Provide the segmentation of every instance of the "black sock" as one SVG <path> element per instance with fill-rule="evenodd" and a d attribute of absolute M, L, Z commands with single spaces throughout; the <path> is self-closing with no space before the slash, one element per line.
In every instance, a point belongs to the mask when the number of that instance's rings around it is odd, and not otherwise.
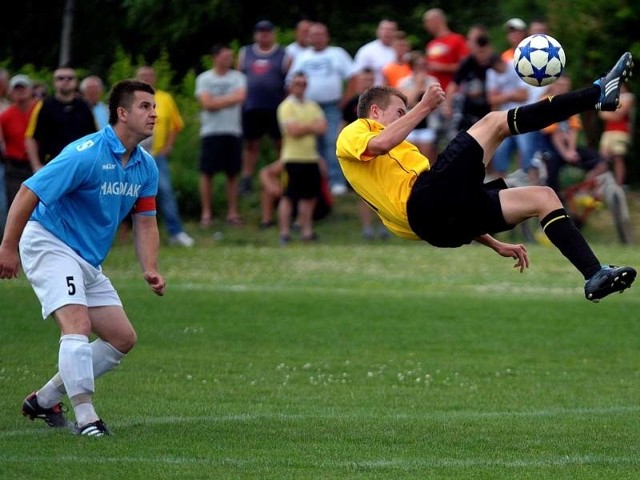
<path fill-rule="evenodd" d="M 580 272 L 586 280 L 592 277 L 601 268 L 601 264 L 582 235 L 564 209 L 559 209 L 550 213 L 540 222 L 543 230 L 549 239 L 558 249 Z"/>
<path fill-rule="evenodd" d="M 582 89 L 555 96 L 548 97 L 538 102 L 509 110 L 507 118 L 511 134 L 516 135 L 539 130 L 554 123 L 567 119 L 571 116 L 594 108 L 600 96 L 601 90 L 599 86 L 594 85 Z"/>

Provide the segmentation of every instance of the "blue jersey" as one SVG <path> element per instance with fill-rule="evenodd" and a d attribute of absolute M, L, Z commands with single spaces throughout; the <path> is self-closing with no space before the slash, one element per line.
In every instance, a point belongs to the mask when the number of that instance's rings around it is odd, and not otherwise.
<path fill-rule="evenodd" d="M 145 150 L 138 146 L 133 151 L 126 167 L 122 167 L 121 156 L 126 150 L 110 125 L 98 132 L 83 137 L 71 143 L 54 159 L 25 181 L 24 185 L 37 195 L 39 202 L 31 217 L 71 248 L 91 265 L 99 267 L 106 257 L 122 221 L 130 212 L 139 198 L 155 197 L 158 187 L 158 171 L 155 160 Z M 141 214 L 156 215 L 155 210 Z"/>

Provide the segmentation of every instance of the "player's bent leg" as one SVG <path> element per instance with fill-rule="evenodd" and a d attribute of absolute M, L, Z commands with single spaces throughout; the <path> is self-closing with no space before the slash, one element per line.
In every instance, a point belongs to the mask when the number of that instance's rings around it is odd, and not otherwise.
<path fill-rule="evenodd" d="M 506 189 L 500 191 L 499 193 L 502 211 L 506 222 L 511 225 L 516 225 L 532 217 L 543 218 L 552 211 L 562 208 L 562 204 L 556 193 L 550 187 L 544 186 L 526 186 Z"/>
<path fill-rule="evenodd" d="M 484 153 L 483 162 L 486 166 L 490 162 L 494 155 L 497 148 L 504 139 L 511 135 L 507 121 L 507 112 L 503 111 L 492 111 L 471 126 L 467 131 L 478 143 L 483 149 Z"/>
<path fill-rule="evenodd" d="M 89 314 L 92 330 L 95 334 L 114 348 L 123 354 L 127 353 L 134 347 L 137 342 L 137 335 L 123 308 L 116 305 L 109 305 L 111 306 L 89 307 Z"/>

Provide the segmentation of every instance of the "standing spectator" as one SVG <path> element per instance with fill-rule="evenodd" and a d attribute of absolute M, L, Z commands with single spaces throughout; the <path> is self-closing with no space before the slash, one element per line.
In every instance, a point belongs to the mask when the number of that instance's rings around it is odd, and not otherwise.
<path fill-rule="evenodd" d="M 196 81 L 195 95 L 201 107 L 200 119 L 201 123 L 200 132 L 201 143 L 200 162 L 200 186 L 201 214 L 200 225 L 205 228 L 211 225 L 212 217 L 212 176 L 221 172 L 226 175 L 227 223 L 235 226 L 242 225 L 238 207 L 238 177 L 241 171 L 242 155 L 242 139 L 241 109 L 247 93 L 247 82 L 244 74 L 233 69 L 233 52 L 228 45 L 217 44 L 212 47 L 213 67 L 197 76 Z"/>
<path fill-rule="evenodd" d="M 156 76 L 155 69 L 150 66 L 142 66 L 137 69 L 136 78 L 150 84 L 155 90 L 156 111 L 157 117 L 153 135 L 143 141 L 142 145 L 155 159 L 159 173 L 158 195 L 157 196 L 160 212 L 169 236 L 169 244 L 184 247 L 192 247 L 195 242 L 184 230 L 172 184 L 169 162 L 171 153 L 178 135 L 184 127 L 184 123 L 173 96 L 167 91 L 156 88 Z"/>
<path fill-rule="evenodd" d="M 243 46 L 239 51 L 237 62 L 237 70 L 241 72 L 246 76 L 247 86 L 246 98 L 242 108 L 242 124 L 244 144 L 242 174 L 238 191 L 242 194 L 252 191 L 252 182 L 260 151 L 260 141 L 265 135 L 271 138 L 277 157 L 281 146 L 281 135 L 276 114 L 277 107 L 285 97 L 285 77 L 290 66 L 291 60 L 282 46 L 276 43 L 275 28 L 272 22 L 268 20 L 261 20 L 254 26 L 254 44 Z"/>
<path fill-rule="evenodd" d="M 8 97 L 9 84 L 10 78 L 10 74 L 8 70 L 4 68 L 0 68 L 0 112 L 4 111 L 12 103 Z"/>
<path fill-rule="evenodd" d="M 423 14 L 423 24 L 426 31 L 432 38 L 426 43 L 425 52 L 427 63 L 428 73 L 437 78 L 440 84 L 445 91 L 452 80 L 462 61 L 470 53 L 465 36 L 453 31 L 449 28 L 448 22 L 445 12 L 439 8 L 430 8 Z M 431 123 L 436 130 L 436 146 L 438 146 L 451 129 L 450 122 L 452 117 L 446 117 L 441 109 L 432 113 Z"/>
<path fill-rule="evenodd" d="M 433 8 L 426 11 L 423 16 L 424 28 L 433 38 L 426 43 L 425 52 L 428 69 L 428 73 L 436 77 L 445 91 L 450 81 L 451 81 L 461 62 L 469 53 L 469 49 L 465 37 L 458 33 L 451 31 L 444 11 L 438 8 Z"/>
<path fill-rule="evenodd" d="M 467 38 L 470 54 L 461 63 L 453 78 L 446 89 L 446 98 L 441 107 L 441 111 L 446 118 L 450 119 L 449 124 L 452 137 L 460 131 L 467 130 L 491 110 L 487 96 L 486 79 L 487 71 L 498 58 L 494 51 L 486 28 L 482 25 L 476 24 L 470 28 L 467 34 Z"/>
<path fill-rule="evenodd" d="M 332 195 L 344 195 L 347 191 L 347 184 L 336 156 L 336 140 L 340 131 L 341 109 L 346 97 L 344 83 L 350 79 L 353 72 L 353 60 L 344 48 L 335 46 L 329 44 L 329 30 L 324 23 L 314 23 L 309 29 L 309 41 L 312 47 L 298 56 L 292 64 L 287 77 L 287 83 L 291 80 L 293 73 L 301 72 L 305 74 L 308 84 L 304 98 L 317 102 L 321 107 L 327 122 L 327 131 L 318 137 L 318 147 L 322 156 L 326 161 L 329 174 L 329 183 Z"/>
<path fill-rule="evenodd" d="M 397 88 L 407 97 L 407 107 L 412 108 L 418 104 L 430 84 L 437 82 L 437 79 L 427 73 L 427 68 L 424 56 L 421 51 L 413 51 L 411 55 L 410 65 L 412 74 L 399 80 Z M 424 156 L 431 159 L 434 164 L 437 158 L 437 151 L 435 142 L 436 138 L 436 134 L 435 129 L 429 126 L 429 119 L 428 117 L 421 120 L 409 134 L 406 139 L 415 145 Z"/>
<path fill-rule="evenodd" d="M 392 45 L 396 55 L 395 59 L 384 66 L 382 71 L 383 75 L 383 84 L 388 85 L 397 88 L 399 80 L 412 74 L 410 62 L 411 58 L 410 52 L 411 50 L 411 45 L 404 31 L 397 31 L 395 38 Z"/>
<path fill-rule="evenodd" d="M 620 185 L 624 185 L 626 178 L 626 166 L 625 162 L 631 143 L 632 121 L 632 115 L 635 109 L 635 96 L 629 89 L 628 84 L 623 84 L 621 89 L 620 102 L 620 106 L 616 111 L 608 112 L 599 112 L 600 119 L 604 121 L 603 132 L 600 139 L 600 154 L 611 163 L 616 181 Z"/>
<path fill-rule="evenodd" d="M 379 22 L 376 32 L 376 39 L 369 42 L 361 46 L 356 52 L 354 59 L 354 71 L 357 72 L 366 67 L 372 69 L 375 75 L 375 85 L 380 85 L 384 84 L 384 79 L 383 68 L 388 64 L 395 61 L 397 57 L 397 53 L 393 43 L 396 38 L 398 30 L 397 22 L 388 19 L 384 19 Z"/>
<path fill-rule="evenodd" d="M 302 19 L 297 22 L 295 29 L 295 37 L 294 41 L 285 47 L 286 52 L 292 61 L 301 53 L 308 49 L 310 45 L 309 38 L 309 30 L 312 23 L 310 20 Z"/>
<path fill-rule="evenodd" d="M 283 134 L 283 146 L 281 158 L 287 173 L 287 182 L 278 209 L 280 244 L 285 245 L 289 243 L 293 208 L 294 203 L 297 207 L 297 218 L 300 229 L 301 239 L 305 242 L 314 241 L 316 237 L 313 228 L 313 214 L 318 196 L 321 191 L 320 157 L 318 152 L 316 137 L 326 131 L 327 123 L 322 110 L 316 102 L 304 98 L 307 81 L 303 73 L 293 74 L 289 86 L 289 95 L 279 106 L 277 112 L 278 118 Z"/>
<path fill-rule="evenodd" d="M 7 192 L 5 182 L 5 166 L 0 155 L 0 232 L 1 234 L 6 220 L 7 210 Z M 9 71 L 3 68 L 0 68 L 0 114 L 12 104 L 7 96 L 9 82 Z M 0 142 L 2 138 L 0 134 Z"/>
<path fill-rule="evenodd" d="M 31 113 L 36 103 L 32 93 L 32 82 L 27 75 L 18 74 L 11 78 L 9 85 L 9 93 L 12 103 L 7 109 L 0 114 L 0 153 L 4 160 L 6 169 L 5 174 L 8 204 L 12 203 L 23 181 L 32 176 L 32 170 L 26 150 L 25 143 L 25 134 Z"/>
<path fill-rule="evenodd" d="M 536 17 L 530 21 L 528 31 L 528 35 L 539 34 L 548 34 L 548 22 L 546 18 L 540 17 Z"/>
<path fill-rule="evenodd" d="M 102 100 L 104 93 L 104 85 L 102 79 L 96 75 L 90 75 L 82 80 L 80 84 L 80 90 L 82 97 L 89 105 L 92 111 L 98 129 L 104 128 L 108 123 L 109 113 L 107 105 Z"/>
<path fill-rule="evenodd" d="M 291 80 L 293 73 L 303 72 L 308 82 L 305 98 L 316 102 L 321 106 L 328 124 L 326 134 L 319 136 L 319 151 L 327 163 L 330 187 L 333 195 L 342 195 L 347 193 L 347 184 L 336 156 L 336 142 L 341 124 L 341 107 L 347 99 L 344 85 L 351 77 L 354 71 L 352 58 L 343 47 L 329 45 L 329 32 L 327 26 L 322 23 L 314 23 L 309 30 L 311 48 L 297 56 L 288 72 L 287 83 Z"/>
<path fill-rule="evenodd" d="M 53 74 L 54 82 L 54 94 L 39 102 L 33 110 L 25 136 L 27 152 L 29 156 L 33 170 L 37 171 L 45 164 L 52 160 L 67 144 L 83 136 L 96 131 L 96 123 L 92 112 L 87 103 L 78 96 L 77 91 L 78 84 L 75 69 L 63 66 L 56 69 Z"/>
<path fill-rule="evenodd" d="M 155 198 L 158 176 L 154 160 L 137 144 L 152 133 L 155 117 L 153 90 L 148 84 L 132 80 L 124 80 L 114 86 L 109 100 L 111 125 L 70 145 L 45 167 L 25 181 L 11 206 L 6 229 L 0 248 L 0 278 L 11 279 L 17 276 L 21 265 L 41 304 L 43 319 L 51 315 L 60 329 L 58 360 L 58 372 L 43 386 L 26 397 L 22 405 L 22 414 L 31 419 L 41 419 L 52 427 L 67 427 L 61 401 L 66 393 L 75 413 L 74 434 L 95 437 L 106 436 L 111 432 L 96 412 L 93 402 L 96 379 L 115 368 L 136 343 L 136 333 L 124 310 L 118 294 L 101 268 L 123 218 L 133 209 L 136 252 L 146 283 L 156 295 L 164 295 L 165 282 L 157 267 L 159 238 L 155 214 Z M 98 339 L 89 341 L 93 333 Z"/>
<path fill-rule="evenodd" d="M 487 84 L 488 98 L 492 110 L 500 110 L 507 111 L 533 102 L 529 100 L 529 90 L 512 66 L 511 62 L 500 57 L 487 72 Z M 530 132 L 525 134 L 509 137 L 504 140 L 497 149 L 489 165 L 491 173 L 503 179 L 509 172 L 514 154 L 517 154 L 517 158 L 520 168 L 530 176 L 531 183 L 537 183 L 536 169 L 532 167 L 532 162 L 536 149 L 533 136 L 534 132 Z"/>
<path fill-rule="evenodd" d="M 521 18 L 512 18 L 505 22 L 505 26 L 507 33 L 507 39 L 509 46 L 507 49 L 502 52 L 501 57 L 504 62 L 509 63 L 513 61 L 515 50 L 519 43 L 528 36 L 527 24 Z"/>

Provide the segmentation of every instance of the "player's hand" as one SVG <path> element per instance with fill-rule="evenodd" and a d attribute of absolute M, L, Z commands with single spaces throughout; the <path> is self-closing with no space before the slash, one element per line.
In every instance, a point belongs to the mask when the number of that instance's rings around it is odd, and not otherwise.
<path fill-rule="evenodd" d="M 509 257 L 515 259 L 516 261 L 513 268 L 518 268 L 522 274 L 523 270 L 529 267 L 529 263 L 528 254 L 526 248 L 523 244 L 510 244 L 502 242 L 497 242 L 493 249 L 499 254 L 504 257 Z"/>
<path fill-rule="evenodd" d="M 164 296 L 165 286 L 165 281 L 163 277 L 157 272 L 153 271 L 149 271 L 144 273 L 144 278 L 155 294 L 160 296 Z"/>
<path fill-rule="evenodd" d="M 445 98 L 445 93 L 440 84 L 436 82 L 429 85 L 426 91 L 421 100 L 421 102 L 426 103 L 429 108 L 432 111 L 436 109 L 444 102 Z"/>
<path fill-rule="evenodd" d="M 0 245 L 0 279 L 6 279 L 17 278 L 20 266 L 20 261 L 18 253 Z"/>

